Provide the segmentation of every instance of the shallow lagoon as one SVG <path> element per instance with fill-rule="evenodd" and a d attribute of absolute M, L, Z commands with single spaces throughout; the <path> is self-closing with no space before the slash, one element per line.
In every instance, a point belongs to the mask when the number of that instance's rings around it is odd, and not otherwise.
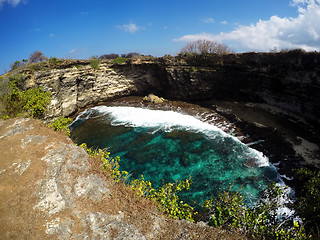
<path fill-rule="evenodd" d="M 71 137 L 78 144 L 85 142 L 90 147 L 108 148 L 113 155 L 118 155 L 121 159 L 121 168 L 131 173 L 133 178 L 137 178 L 143 174 L 146 180 L 150 180 L 156 188 L 164 183 L 187 179 L 191 176 L 193 183 L 189 191 L 180 195 L 184 200 L 200 202 L 217 194 L 219 190 L 228 190 L 231 184 L 233 190 L 240 190 L 245 194 L 247 203 L 255 202 L 261 193 L 270 182 L 282 182 L 274 166 L 270 165 L 267 158 L 261 153 L 247 146 L 234 137 L 225 133 L 213 125 L 201 121 L 195 117 L 171 111 L 154 110 L 131 107 L 112 107 L 101 106 L 89 109 L 81 113 L 72 125 Z"/>

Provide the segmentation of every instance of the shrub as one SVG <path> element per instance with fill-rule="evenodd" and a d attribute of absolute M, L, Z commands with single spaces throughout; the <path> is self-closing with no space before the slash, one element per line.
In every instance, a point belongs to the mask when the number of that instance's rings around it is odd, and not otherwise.
<path fill-rule="evenodd" d="M 119 57 L 119 54 L 112 53 L 110 54 L 106 54 L 99 57 L 101 59 L 114 59 Z"/>
<path fill-rule="evenodd" d="M 29 62 L 31 63 L 35 63 L 40 62 L 48 60 L 47 59 L 44 54 L 40 51 L 36 51 L 32 53 L 29 58 Z"/>
<path fill-rule="evenodd" d="M 136 52 L 129 52 L 131 53 L 121 54 L 122 59 L 123 58 L 131 58 L 142 55 Z"/>
<path fill-rule="evenodd" d="M 208 40 L 202 39 L 200 39 L 189 43 L 179 51 L 184 54 L 186 53 L 205 54 L 213 54 L 211 53 L 218 54 L 228 54 L 234 52 L 231 50 L 226 46 L 215 41 Z"/>
<path fill-rule="evenodd" d="M 35 72 L 36 71 L 42 70 L 46 68 L 46 62 L 40 62 L 38 63 L 34 63 L 29 65 L 28 67 L 29 67 L 31 71 Z"/>
<path fill-rule="evenodd" d="M 119 166 L 120 159 L 118 156 L 114 158 L 110 158 L 110 154 L 108 151 L 99 149 L 95 151 L 87 147 L 88 146 L 84 143 L 79 146 L 83 148 L 89 153 L 90 156 L 97 157 L 103 162 L 102 170 L 109 173 L 116 183 L 123 182 L 127 182 L 129 188 L 133 190 L 138 196 L 147 198 L 154 201 L 158 204 L 158 208 L 164 212 L 167 216 L 177 219 L 185 219 L 194 222 L 194 216 L 196 213 L 192 207 L 182 201 L 179 200 L 177 193 L 185 189 L 188 190 L 191 184 L 191 179 L 186 180 L 173 183 L 169 183 L 157 189 L 154 189 L 150 181 L 146 181 L 142 175 L 139 179 L 128 181 L 129 176 L 127 171 L 119 171 L 120 165 Z"/>
<path fill-rule="evenodd" d="M 70 133 L 69 126 L 72 122 L 73 120 L 71 118 L 67 118 L 60 116 L 59 118 L 54 120 L 53 123 L 47 125 L 49 126 L 49 127 L 54 129 L 56 131 L 61 131 L 65 133 L 66 135 L 70 136 Z"/>
<path fill-rule="evenodd" d="M 28 61 L 25 59 L 21 60 L 23 61 L 16 61 L 12 64 L 10 65 L 11 69 L 12 70 L 13 70 L 21 66 L 27 65 Z"/>
<path fill-rule="evenodd" d="M 300 217 L 304 218 L 306 223 L 306 229 L 315 235 L 320 239 L 320 179 L 320 170 L 312 170 L 304 168 L 296 170 L 299 179 L 302 183 L 302 188 L 299 192 L 300 195 L 298 195 L 296 210 Z"/>
<path fill-rule="evenodd" d="M 117 57 L 117 58 L 113 60 L 113 63 L 117 64 L 121 64 L 126 62 L 127 58 L 121 57 Z"/>
<path fill-rule="evenodd" d="M 130 184 L 130 188 L 134 190 L 139 196 L 143 196 L 149 199 L 154 201 L 158 203 L 158 208 L 166 215 L 175 219 L 185 219 L 194 222 L 194 217 L 197 213 L 195 212 L 193 207 L 184 202 L 179 200 L 177 193 L 183 190 L 189 190 L 191 183 L 191 178 L 184 181 L 178 181 L 174 183 L 168 183 L 163 186 L 156 189 L 152 188 L 152 185 L 150 181 L 145 181 L 143 175 L 138 179 L 133 180 Z"/>
<path fill-rule="evenodd" d="M 2 97 L 2 100 L 4 107 L 2 111 L 2 115 L 9 117 L 14 117 L 23 114 L 28 117 L 39 118 L 43 117 L 47 107 L 50 101 L 50 97 L 51 93 L 49 92 L 45 92 L 42 88 L 30 89 L 23 91 L 19 90 L 16 84 L 16 80 L 10 80 L 4 88 Z M 19 80 L 20 76 L 17 76 L 16 79 Z"/>
<path fill-rule="evenodd" d="M 55 57 L 50 57 L 48 61 L 50 65 L 51 66 L 55 67 L 56 65 L 62 62 L 62 60 Z"/>
<path fill-rule="evenodd" d="M 225 191 L 219 194 L 217 198 L 213 198 L 204 202 L 203 206 L 211 215 L 209 222 L 209 224 L 218 227 L 222 227 L 228 229 L 237 229 L 254 238 L 271 239 L 311 239 L 305 233 L 304 227 L 297 221 L 293 218 L 279 219 L 277 215 L 277 210 L 280 206 L 279 199 L 283 193 L 282 189 L 274 184 L 270 184 L 268 188 L 261 197 L 261 200 L 254 206 L 250 208 L 245 206 L 244 202 L 244 198 L 240 193 Z"/>
<path fill-rule="evenodd" d="M 95 57 L 94 57 L 90 60 L 90 64 L 93 69 L 98 70 L 99 69 L 100 59 L 99 59 Z"/>
<path fill-rule="evenodd" d="M 39 88 L 26 90 L 21 93 L 23 106 L 23 111 L 26 112 L 29 117 L 35 118 L 39 118 L 43 117 L 48 105 L 50 101 L 50 97 L 51 93 L 49 92 L 45 92 L 41 87 Z"/>

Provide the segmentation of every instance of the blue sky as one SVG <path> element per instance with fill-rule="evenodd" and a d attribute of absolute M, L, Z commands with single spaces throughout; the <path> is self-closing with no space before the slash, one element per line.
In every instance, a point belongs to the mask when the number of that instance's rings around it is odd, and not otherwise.
<path fill-rule="evenodd" d="M 58 0 L 54 1 L 34 0 L 0 0 L 0 73 L 10 69 L 9 65 L 17 60 L 27 59 L 32 52 L 41 51 L 48 57 L 69 58 L 88 58 L 94 55 L 100 55 L 108 53 L 119 53 L 136 52 L 158 56 L 166 54 L 175 55 L 187 42 L 199 39 L 204 39 L 214 40 L 225 44 L 236 52 L 253 51 L 268 51 L 274 48 L 280 49 L 299 48 L 314 51 L 320 51 L 320 0 L 196 0 L 122 0 L 118 1 L 100 0 Z"/>

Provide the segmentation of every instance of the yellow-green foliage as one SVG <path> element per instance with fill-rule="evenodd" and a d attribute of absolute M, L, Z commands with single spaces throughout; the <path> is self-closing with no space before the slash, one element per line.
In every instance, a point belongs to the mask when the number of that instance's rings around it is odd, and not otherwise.
<path fill-rule="evenodd" d="M 110 152 L 101 149 L 93 150 L 87 147 L 88 146 L 84 143 L 80 145 L 80 146 L 88 152 L 90 156 L 94 156 L 99 158 L 102 162 L 103 164 L 102 169 L 104 172 L 108 172 L 115 182 L 125 181 L 126 180 L 128 176 L 128 172 L 119 170 L 120 166 L 119 163 L 120 159 L 117 155 L 115 158 L 110 158 Z"/>
<path fill-rule="evenodd" d="M 157 189 L 153 188 L 151 182 L 145 180 L 142 175 L 139 179 L 135 179 L 131 181 L 128 181 L 128 172 L 119 170 L 120 166 L 119 163 L 120 159 L 118 156 L 114 158 L 110 158 L 110 154 L 108 151 L 99 149 L 95 150 L 88 148 L 86 144 L 84 143 L 79 146 L 83 148 L 89 153 L 90 156 L 98 157 L 102 161 L 103 165 L 103 171 L 108 172 L 115 182 L 126 182 L 128 187 L 134 191 L 135 191 L 137 195 L 141 197 L 145 197 L 156 202 L 157 202 L 159 209 L 163 211 L 163 213 L 170 217 L 177 219 L 185 219 L 194 222 L 194 215 L 197 214 L 192 207 L 182 201 L 179 200 L 177 193 L 185 189 L 188 190 L 191 184 L 191 178 L 186 180 L 173 183 L 169 183 Z"/>
<path fill-rule="evenodd" d="M 118 57 L 114 59 L 113 58 L 113 63 L 116 63 L 121 64 L 126 62 L 127 58 L 122 57 Z"/>
<path fill-rule="evenodd" d="M 277 199 L 283 194 L 283 190 L 274 184 L 271 184 L 265 192 L 259 202 L 255 206 L 250 208 L 245 206 L 244 202 L 244 198 L 240 193 L 227 191 L 220 193 L 218 197 L 205 201 L 203 206 L 211 215 L 209 222 L 209 224 L 218 227 L 222 227 L 228 229 L 236 229 L 241 231 L 246 234 L 249 234 L 252 238 L 265 239 L 311 239 L 311 236 L 306 235 L 304 227 L 299 224 L 300 223 L 292 219 L 287 219 L 280 221 L 277 217 L 277 210 L 280 206 Z"/>
<path fill-rule="evenodd" d="M 55 57 L 50 57 L 48 61 L 49 65 L 52 67 L 54 67 L 58 65 L 58 64 L 64 62 L 62 60 Z"/>
<path fill-rule="evenodd" d="M 16 80 L 11 80 L 7 85 L 2 96 L 2 100 L 4 107 L 1 114 L 3 118 L 13 117 L 23 115 L 27 117 L 38 118 L 43 117 L 48 105 L 50 101 L 50 97 L 51 93 L 50 92 L 46 92 L 41 88 L 29 89 L 24 91 L 20 91 L 16 85 Z"/>
<path fill-rule="evenodd" d="M 98 70 L 99 69 L 100 59 L 96 58 L 94 58 L 90 60 L 90 64 L 93 69 Z"/>
<path fill-rule="evenodd" d="M 68 127 L 72 122 L 73 120 L 71 118 L 67 118 L 60 116 L 59 118 L 54 120 L 53 123 L 48 124 L 49 127 L 54 129 L 56 131 L 62 131 L 66 133 L 66 135 L 70 136 L 70 131 Z"/>
<path fill-rule="evenodd" d="M 296 171 L 298 177 L 302 184 L 302 188 L 299 195 L 297 199 L 296 210 L 299 216 L 305 219 L 306 224 L 306 228 L 309 232 L 313 232 L 317 237 L 317 239 L 320 239 L 320 170 L 311 170 L 306 168 L 302 168 Z"/>
<path fill-rule="evenodd" d="M 143 175 L 138 179 L 134 179 L 136 180 L 131 181 L 129 187 L 135 191 L 139 196 L 143 196 L 147 198 L 157 202 L 159 209 L 168 216 L 177 219 L 185 219 L 194 222 L 194 216 L 197 214 L 191 206 L 184 202 L 179 200 L 177 193 L 183 190 L 189 190 L 190 186 L 192 182 L 190 178 L 184 181 L 178 181 L 174 183 L 168 183 L 163 186 L 158 188 L 159 189 L 154 189 L 150 181 L 145 181 Z"/>

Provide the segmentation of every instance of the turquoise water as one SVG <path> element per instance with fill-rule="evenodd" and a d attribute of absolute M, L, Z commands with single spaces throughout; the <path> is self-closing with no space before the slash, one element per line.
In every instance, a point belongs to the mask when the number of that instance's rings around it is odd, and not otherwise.
<path fill-rule="evenodd" d="M 242 191 L 246 195 L 248 203 L 256 201 L 260 194 L 270 182 L 277 182 L 281 180 L 275 168 L 269 164 L 268 159 L 261 153 L 243 144 L 236 138 L 228 135 L 212 125 L 202 122 L 195 117 L 170 111 L 153 110 L 130 107 L 112 107 L 100 106 L 84 111 L 71 126 L 71 137 L 78 145 L 84 142 L 91 147 L 108 148 L 113 155 L 118 155 L 121 159 L 121 168 L 131 173 L 133 178 L 138 178 L 142 173 L 146 180 L 150 180 L 156 188 L 164 183 L 187 179 L 191 176 L 193 183 L 189 191 L 180 195 L 184 200 L 200 202 L 217 194 L 219 190 L 228 190 L 231 184 L 233 189 Z"/>

